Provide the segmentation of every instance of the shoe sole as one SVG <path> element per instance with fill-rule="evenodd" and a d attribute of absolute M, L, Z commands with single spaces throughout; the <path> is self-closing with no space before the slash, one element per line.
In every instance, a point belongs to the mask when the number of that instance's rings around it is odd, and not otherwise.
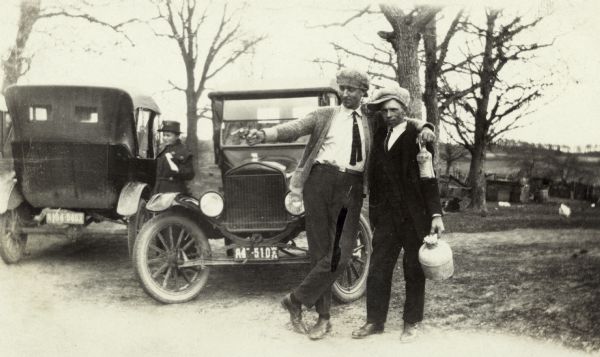
<path fill-rule="evenodd" d="M 332 326 L 330 325 L 328 325 L 324 334 L 320 336 L 314 336 L 314 337 L 309 334 L 309 339 L 312 340 L 318 340 L 322 339 L 328 334 L 331 332 Z"/>
<path fill-rule="evenodd" d="M 280 304 L 283 309 L 290 314 L 290 322 L 292 326 L 292 330 L 297 333 L 302 334 L 306 334 L 307 332 L 305 327 L 300 327 L 295 326 L 293 322 L 291 321 L 293 317 L 293 314 L 288 306 L 285 301 L 286 300 L 282 300 L 281 302 L 280 300 Z"/>
<path fill-rule="evenodd" d="M 364 335 L 360 335 L 360 336 L 352 334 L 352 338 L 355 339 L 363 339 L 368 337 L 372 335 L 378 334 L 382 334 L 384 331 L 382 330 L 380 331 L 376 331 L 372 333 Z"/>

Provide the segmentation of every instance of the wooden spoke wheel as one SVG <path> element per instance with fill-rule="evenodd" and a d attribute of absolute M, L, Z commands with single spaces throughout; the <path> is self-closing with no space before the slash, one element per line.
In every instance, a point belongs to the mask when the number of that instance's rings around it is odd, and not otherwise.
<path fill-rule="evenodd" d="M 207 282 L 209 272 L 208 267 L 196 266 L 181 267 L 185 262 L 210 257 L 210 247 L 207 239 L 195 222 L 188 218 L 171 212 L 158 215 L 146 222 L 140 231 L 134 245 L 133 260 L 135 272 L 144 290 L 155 299 L 163 303 L 180 303 L 188 301 L 196 297 Z"/>
<path fill-rule="evenodd" d="M 341 275 L 334 283 L 332 289 L 334 298 L 340 302 L 347 303 L 357 300 L 365 293 L 366 289 L 369 265 L 372 249 L 371 240 L 372 242 L 372 233 L 368 221 L 361 215 L 359 223 L 359 229 L 357 237 L 357 243 L 352 256 L 348 264 Z"/>
<path fill-rule="evenodd" d="M 21 222 L 17 212 L 14 208 L 13 210 L 9 210 L 0 216 L 0 255 L 4 262 L 8 264 L 15 264 L 22 258 L 25 248 L 28 235 L 16 233 L 21 226 Z"/>

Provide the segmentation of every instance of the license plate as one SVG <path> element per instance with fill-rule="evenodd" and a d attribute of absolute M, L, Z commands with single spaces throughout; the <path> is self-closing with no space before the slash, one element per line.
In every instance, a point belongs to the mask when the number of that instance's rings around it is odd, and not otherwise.
<path fill-rule="evenodd" d="M 70 224 L 77 225 L 84 225 L 84 212 L 76 212 L 65 210 L 50 210 L 46 212 L 46 223 L 54 225 Z"/>
<path fill-rule="evenodd" d="M 278 247 L 271 247 L 263 246 L 261 247 L 256 247 L 252 248 L 248 247 L 236 247 L 234 253 L 234 260 L 239 261 L 249 260 L 270 261 L 279 259 L 278 254 Z"/>

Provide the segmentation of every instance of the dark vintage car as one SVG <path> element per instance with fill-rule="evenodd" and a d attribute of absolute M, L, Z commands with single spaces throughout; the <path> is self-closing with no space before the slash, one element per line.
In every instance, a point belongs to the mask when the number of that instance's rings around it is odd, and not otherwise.
<path fill-rule="evenodd" d="M 84 233 L 92 221 L 115 220 L 128 222 L 128 241 L 131 248 L 146 212 L 141 209 L 149 197 L 155 174 L 155 157 L 157 150 L 159 108 L 151 97 L 132 94 L 122 89 L 102 87 L 39 85 L 16 85 L 7 88 L 5 96 L 13 127 L 11 146 L 14 170 L 14 175 L 3 175 L 0 184 L 0 255 L 6 263 L 16 263 L 21 257 L 29 234 L 60 233 L 74 237 Z"/>
<path fill-rule="evenodd" d="M 222 190 L 207 191 L 198 199 L 174 193 L 153 196 L 146 208 L 158 215 L 145 223 L 137 238 L 133 256 L 136 273 L 143 287 L 149 295 L 164 303 L 175 303 L 187 301 L 196 297 L 207 281 L 210 266 L 223 265 L 309 263 L 304 235 L 304 209 L 302 200 L 290 195 L 288 187 L 289 181 L 309 137 L 301 137 L 296 142 L 265 144 L 249 147 L 243 137 L 247 130 L 264 128 L 301 117 L 318 107 L 339 105 L 339 98 L 335 88 L 327 84 L 297 88 L 245 89 L 213 92 L 209 94 L 212 103 L 213 136 L 215 157 L 222 176 Z M 363 295 L 366 287 L 366 279 L 371 249 L 371 231 L 367 219 L 361 217 L 353 259 L 333 287 L 334 297 L 343 302 L 353 301 Z"/>

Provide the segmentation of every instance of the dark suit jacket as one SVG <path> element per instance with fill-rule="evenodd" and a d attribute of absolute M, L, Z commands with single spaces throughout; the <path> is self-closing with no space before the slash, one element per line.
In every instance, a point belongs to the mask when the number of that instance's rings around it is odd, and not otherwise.
<path fill-rule="evenodd" d="M 157 156 L 156 177 L 156 182 L 154 188 L 154 193 L 178 192 L 187 193 L 185 182 L 194 178 L 193 157 L 191 153 L 179 139 L 175 144 L 166 146 Z M 166 157 L 165 153 L 171 153 L 173 157 L 173 161 L 179 169 L 178 172 L 171 169 Z"/>
<path fill-rule="evenodd" d="M 369 171 L 369 211 L 372 224 L 376 227 L 377 223 L 377 217 L 381 215 L 381 210 L 392 209 L 397 210 L 399 215 L 405 212 L 409 217 L 404 218 L 411 219 L 420 240 L 430 232 L 432 215 L 442 213 L 439 195 L 438 183 L 437 178 L 421 179 L 419 173 L 419 167 L 416 159 L 419 147 L 416 141 L 418 133 L 415 127 L 407 125 L 406 130 L 394 144 L 386 154 L 384 150 L 384 142 L 387 131 L 385 127 L 378 128 L 374 136 Z M 433 153 L 432 147 L 428 144 L 428 150 Z"/>

